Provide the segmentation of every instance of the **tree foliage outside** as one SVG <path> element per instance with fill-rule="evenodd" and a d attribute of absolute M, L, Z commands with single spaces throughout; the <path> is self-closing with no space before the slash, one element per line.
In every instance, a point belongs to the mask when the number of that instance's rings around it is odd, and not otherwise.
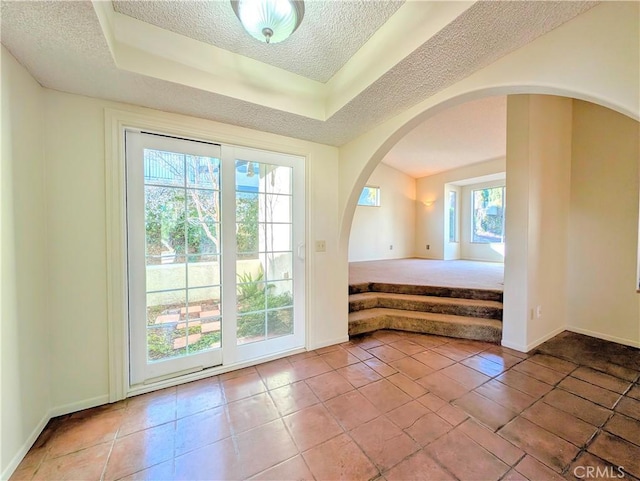
<path fill-rule="evenodd" d="M 185 254 L 217 255 L 220 251 L 220 211 L 218 159 L 183 156 L 182 163 L 176 161 L 175 154 L 150 150 L 145 152 L 146 177 L 145 200 L 146 211 L 145 220 L 147 255 L 154 257 L 147 260 L 149 264 L 158 264 L 162 262 L 159 255 L 174 256 L 173 263 L 185 262 Z M 259 247 L 259 206 L 258 193 L 239 192 L 236 199 L 237 251 L 241 259 L 257 258 Z"/>
<path fill-rule="evenodd" d="M 293 333 L 293 298 L 290 289 L 277 293 L 277 285 L 265 281 L 263 271 L 254 277 L 251 273 L 238 274 L 238 313 L 237 336 L 239 340 L 259 340 L 287 335 Z M 185 319 L 162 326 L 154 325 L 153 320 L 159 315 L 169 313 L 179 313 L 182 305 L 156 306 L 149 316 L 150 320 L 147 332 L 148 357 L 151 362 L 185 355 L 220 346 L 221 331 L 202 333 L 202 326 L 195 323 L 199 319 L 192 319 L 189 327 L 177 328 L 186 324 Z M 186 347 L 174 348 L 174 341 L 179 338 L 201 333 L 200 339 Z M 214 300 L 202 301 L 203 309 L 214 309 L 217 304 Z"/>
<path fill-rule="evenodd" d="M 484 243 L 497 243 L 504 242 L 504 198 L 505 188 L 501 186 L 476 190 L 472 191 L 473 201 L 473 242 Z"/>
<path fill-rule="evenodd" d="M 220 221 L 219 160 L 151 150 L 145 152 L 145 221 L 147 265 L 169 263 L 174 264 L 220 260 Z M 256 277 L 246 274 L 238 276 L 237 335 L 239 339 L 269 338 L 293 333 L 293 307 L 292 288 L 286 288 L 283 282 L 267 283 L 262 270 Z M 150 360 L 166 359 L 220 346 L 221 331 L 205 333 L 194 321 L 187 329 L 183 317 L 179 322 L 156 325 L 155 320 L 160 315 L 176 315 L 184 305 L 149 307 L 148 324 L 148 355 Z M 238 259 L 257 259 L 260 251 L 260 219 L 260 201 L 262 200 L 266 218 L 273 219 L 279 196 L 247 192 L 236 192 L 236 249 Z M 191 335 L 200 335 L 199 339 L 187 347 L 174 348 L 177 340 Z M 208 300 L 206 304 L 217 304 L 216 300 Z M 272 237 L 270 245 L 275 245 Z"/>
<path fill-rule="evenodd" d="M 290 291 L 276 293 L 276 284 L 264 282 L 264 275 L 261 271 L 255 278 L 249 273 L 238 276 L 238 316 L 237 334 L 238 338 L 270 338 L 293 333 L 293 299 Z"/>
<path fill-rule="evenodd" d="M 236 200 L 236 238 L 238 259 L 253 259 L 257 258 L 259 249 L 259 199 L 258 194 L 250 193 L 238 193 Z"/>

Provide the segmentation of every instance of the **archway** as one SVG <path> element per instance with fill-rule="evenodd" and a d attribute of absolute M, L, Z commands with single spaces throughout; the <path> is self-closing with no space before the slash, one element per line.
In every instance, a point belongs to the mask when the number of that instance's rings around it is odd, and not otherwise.
<path fill-rule="evenodd" d="M 397 141 L 423 120 L 446 108 L 471 100 L 493 95 L 532 94 L 547 94 L 583 100 L 606 107 L 637 121 L 640 117 L 640 30 L 638 22 L 638 3 L 610 3 L 605 2 L 527 45 L 492 63 L 471 75 L 435 93 L 430 97 L 372 129 L 340 148 L 338 213 L 340 225 L 337 257 L 334 263 L 336 281 L 333 287 L 335 299 L 344 301 L 344 331 L 346 335 L 348 276 L 348 245 L 351 226 L 358 195 L 375 167 Z M 526 312 L 520 312 L 521 347 L 526 350 L 528 343 Z M 628 316 L 635 317 L 636 327 L 640 314 L 636 293 L 637 271 L 632 277 L 635 310 L 629 310 Z M 635 341 L 640 345 L 640 337 Z"/>
<path fill-rule="evenodd" d="M 526 240 L 531 231 L 538 229 L 540 224 L 529 223 L 512 229 L 511 239 L 520 238 L 521 245 L 511 250 L 512 255 L 505 258 L 505 270 L 512 273 L 505 276 L 505 323 L 508 333 L 503 340 L 503 345 L 526 351 L 566 328 L 566 320 L 554 319 L 543 328 L 530 326 L 534 324 L 544 324 L 539 318 L 544 318 L 542 307 L 551 296 L 545 293 L 544 282 L 536 278 L 532 280 L 537 274 L 536 270 L 526 259 L 526 251 L 539 250 L 538 257 L 542 259 L 557 257 L 561 264 L 566 262 L 566 252 L 555 252 L 553 248 L 542 249 L 533 241 Z M 572 122 L 571 107 L 573 99 L 585 101 L 584 105 L 593 104 L 608 107 L 602 110 L 611 111 L 606 101 L 600 100 L 595 103 L 593 97 L 579 92 L 571 92 L 564 89 L 557 89 L 533 87 L 509 87 L 505 88 L 486 89 L 457 96 L 442 102 L 414 116 L 391 133 L 377 147 L 363 167 L 358 176 L 343 219 L 347 225 L 343 224 L 344 232 L 349 232 L 358 195 L 371 173 L 389 150 L 407 133 L 424 120 L 449 107 L 460 104 L 483 95 L 488 96 L 499 94 L 524 94 L 516 98 L 546 99 L 558 99 L 568 105 L 568 123 Z M 548 196 L 537 198 L 531 194 L 521 199 L 524 216 L 536 210 L 549 210 L 548 204 L 554 206 L 560 201 L 550 200 Z M 633 344 L 637 342 L 633 336 L 610 336 L 624 343 Z M 559 220 L 556 224 L 568 235 L 567 219 L 562 225 Z M 571 133 L 564 142 L 571 148 Z M 633 119 L 628 113 L 618 107 L 617 111 Z M 636 185 L 633 194 L 637 204 L 638 190 Z M 552 311 L 561 310 L 562 299 Z M 568 157 L 566 168 L 571 169 L 571 156 Z M 630 312 L 631 318 L 638 318 L 638 312 Z M 635 229 L 637 234 L 637 208 L 635 214 Z M 507 169 L 512 166 L 516 163 L 507 161 Z M 507 279 L 514 281 L 510 290 Z M 517 290 L 524 289 L 525 295 Z M 553 267 L 549 267 L 549 272 L 553 272 Z M 634 241 L 637 247 L 637 236 Z M 538 160 L 533 159 L 531 165 Z M 549 93 L 555 94 L 552 98 Z M 521 173 L 520 180 L 524 178 Z"/>
<path fill-rule="evenodd" d="M 352 182 L 349 194 L 344 205 L 341 224 L 341 246 L 344 239 L 348 240 L 356 204 L 360 193 L 374 169 L 378 166 L 387 153 L 408 133 L 425 120 L 447 109 L 470 101 L 492 96 L 522 94 L 532 94 L 549 95 L 587 101 L 614 110 L 635 120 L 640 120 L 640 108 L 636 107 L 635 112 L 616 104 L 612 104 L 606 96 L 599 97 L 579 91 L 558 87 L 527 85 L 519 86 L 494 86 L 468 92 L 453 96 L 432 105 L 410 117 L 395 127 L 393 125 L 385 132 L 386 136 L 374 144 L 376 147 L 363 154 L 369 158 L 360 168 Z M 379 128 L 375 128 L 372 138 L 376 138 Z M 341 148 L 341 159 L 346 157 Z M 367 133 L 365 137 L 369 137 L 371 133 Z M 352 144 L 347 144 L 347 148 Z"/>

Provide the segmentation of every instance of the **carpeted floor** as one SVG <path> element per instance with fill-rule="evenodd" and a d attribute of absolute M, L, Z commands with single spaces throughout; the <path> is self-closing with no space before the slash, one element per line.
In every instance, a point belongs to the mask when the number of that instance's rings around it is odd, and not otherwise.
<path fill-rule="evenodd" d="M 411 258 L 407 259 L 355 262 L 349 263 L 349 284 L 355 284 L 369 282 L 381 282 L 399 284 L 424 285 L 431 285 L 447 287 L 459 287 L 503 290 L 504 267 L 502 263 L 483 262 L 460 260 L 443 261 Z"/>

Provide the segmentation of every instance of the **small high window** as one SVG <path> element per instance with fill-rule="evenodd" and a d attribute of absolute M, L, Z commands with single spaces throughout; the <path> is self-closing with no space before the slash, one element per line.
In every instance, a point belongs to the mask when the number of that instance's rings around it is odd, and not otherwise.
<path fill-rule="evenodd" d="M 373 186 L 365 186 L 359 198 L 358 203 L 359 206 L 380 206 L 380 188 Z"/>

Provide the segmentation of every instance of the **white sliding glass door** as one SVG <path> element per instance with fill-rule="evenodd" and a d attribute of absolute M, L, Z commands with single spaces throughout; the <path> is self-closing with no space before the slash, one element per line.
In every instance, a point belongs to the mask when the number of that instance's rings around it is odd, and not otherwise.
<path fill-rule="evenodd" d="M 247 149 L 233 148 L 228 153 L 233 162 L 235 173 L 233 190 L 236 218 L 235 230 L 236 234 L 235 253 L 224 252 L 235 259 L 235 345 L 228 348 L 236 360 L 243 360 L 257 357 L 266 352 L 276 352 L 304 345 L 304 327 L 301 323 L 304 317 L 304 222 L 299 221 L 304 218 L 304 170 L 298 167 L 301 158 Z"/>
<path fill-rule="evenodd" d="M 304 346 L 304 158 L 128 131 L 126 135 L 130 374 L 130 385 L 137 385 L 225 364 L 232 364 Z"/>

